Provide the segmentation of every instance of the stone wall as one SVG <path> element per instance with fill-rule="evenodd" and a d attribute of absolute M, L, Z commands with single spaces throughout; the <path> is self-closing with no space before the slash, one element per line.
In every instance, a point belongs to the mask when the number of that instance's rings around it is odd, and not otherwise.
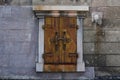
<path fill-rule="evenodd" d="M 56 0 L 32 0 L 8 0 L 8 4 L 7 2 L 5 6 L 3 2 L 0 7 L 0 75 L 3 76 L 17 75 L 22 76 L 24 75 L 33 77 L 42 78 L 46 76 L 42 75 L 38 75 L 35 71 L 35 67 L 36 57 L 38 47 L 37 46 L 38 26 L 38 19 L 36 19 L 32 10 L 32 3 L 33 1 L 33 5 L 42 4 L 42 5 L 46 4 L 50 4 L 53 5 L 58 4 L 62 5 L 64 4 L 69 5 L 67 4 L 74 5 L 78 5 L 82 4 L 86 5 L 86 4 L 90 5 L 90 13 L 86 19 L 84 19 L 84 46 L 83 44 L 84 50 L 84 60 L 86 64 L 87 67 L 95 67 L 96 75 L 97 76 L 111 75 L 115 75 L 120 73 L 120 59 L 119 61 L 120 55 L 120 5 L 120 1 L 118 0 L 77 0 L 81 2 L 73 2 L 69 0 L 61 0 L 61 2 Z M 99 26 L 95 26 L 91 21 L 91 13 L 93 12 L 102 12 L 104 16 L 103 19 L 103 23 L 101 27 Z M 58 77 L 61 79 L 60 74 L 56 74 L 55 76 L 54 74 L 54 78 Z M 49 74 L 47 78 L 48 78 L 53 74 Z"/>
<path fill-rule="evenodd" d="M 96 68 L 96 76 L 111 75 L 115 75 L 120 73 L 120 59 L 119 61 L 120 53 L 120 20 L 120 2 L 119 0 L 92 0 L 92 3 L 90 7 L 90 13 L 95 12 L 102 12 L 104 17 L 103 18 L 103 23 L 101 27 L 99 26 L 95 26 L 91 21 L 91 15 L 87 16 L 89 17 L 84 20 L 84 56 L 85 54 L 84 59 L 85 61 L 87 66 L 95 66 Z"/>
<path fill-rule="evenodd" d="M 23 6 L 26 5 L 24 6 L 28 5 L 32 5 L 32 0 L 0 0 L 0 4 L 3 5 L 7 4 L 8 5 L 14 5 L 19 6 Z"/>

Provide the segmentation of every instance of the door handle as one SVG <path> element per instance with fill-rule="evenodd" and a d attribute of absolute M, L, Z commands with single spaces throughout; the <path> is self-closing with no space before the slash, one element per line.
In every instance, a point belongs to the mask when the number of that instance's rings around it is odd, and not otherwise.
<path fill-rule="evenodd" d="M 70 40 L 71 39 L 67 38 L 66 33 L 66 31 L 63 31 L 62 38 L 60 37 L 58 32 L 55 32 L 55 35 L 53 39 L 51 39 L 51 42 L 55 44 L 55 51 L 57 51 L 59 47 L 59 41 L 62 41 L 63 49 L 65 52 L 66 48 L 66 44 L 70 42 Z"/>
<path fill-rule="evenodd" d="M 57 32 L 55 32 L 55 35 L 53 39 L 51 39 L 51 43 L 54 43 L 55 45 L 55 51 L 57 51 L 59 47 L 59 41 L 58 43 L 59 39 L 59 33 Z"/>
<path fill-rule="evenodd" d="M 63 35 L 62 39 L 63 43 L 63 49 L 65 52 L 66 48 L 66 44 L 70 42 L 70 39 L 68 37 L 67 39 L 66 32 L 67 31 L 63 31 Z"/>

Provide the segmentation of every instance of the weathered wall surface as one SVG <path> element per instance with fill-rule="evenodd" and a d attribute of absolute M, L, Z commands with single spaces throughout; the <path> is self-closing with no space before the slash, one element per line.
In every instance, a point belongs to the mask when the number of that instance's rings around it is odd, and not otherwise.
<path fill-rule="evenodd" d="M 90 9 L 90 13 L 95 12 L 93 11 L 102 12 L 104 17 L 103 18 L 103 24 L 100 28 L 99 26 L 95 27 L 96 26 L 92 24 L 91 20 L 91 16 L 85 19 L 84 24 L 84 57 L 86 64 L 86 65 L 91 66 L 96 66 L 96 76 L 111 75 L 109 74 L 115 75 L 120 73 L 120 59 L 119 61 L 120 55 L 120 22 L 120 1 L 118 0 L 92 0 L 91 6 Z"/>
<path fill-rule="evenodd" d="M 0 0 L 0 4 L 3 5 L 5 4 L 12 5 L 22 6 L 27 5 L 32 5 L 32 0 Z"/>
<path fill-rule="evenodd" d="M 120 73 L 120 62 L 119 57 L 120 59 L 120 25 L 120 1 L 118 0 L 80 0 L 80 2 L 73 2 L 69 0 L 50 0 L 33 0 L 33 5 L 43 4 L 62 4 L 60 5 L 67 4 L 74 5 L 85 4 L 83 5 L 89 4 L 90 6 L 90 13 L 88 17 L 84 20 L 84 46 L 83 44 L 84 50 L 84 60 L 86 64 L 86 66 L 95 66 L 96 68 L 96 76 L 105 75 L 115 75 Z M 38 21 L 35 17 L 33 12 L 32 11 L 32 0 L 8 0 L 8 5 L 10 6 L 4 6 L 4 3 L 0 3 L 3 5 L 1 6 L 0 7 L 0 75 L 3 76 L 18 75 L 23 76 L 21 75 L 26 75 L 34 77 L 46 77 L 43 75 L 39 76 L 35 71 L 35 66 L 36 58 L 35 58 L 37 51 Z M 103 20 L 103 24 L 101 27 L 97 26 L 97 28 L 91 21 L 91 13 L 95 11 L 102 12 L 104 16 Z M 54 78 L 58 77 L 61 79 L 60 74 L 56 74 Z M 47 78 L 48 78 L 53 74 L 49 74 Z"/>
<path fill-rule="evenodd" d="M 33 11 L 32 10 L 32 6 L 18 6 L 14 5 L 10 6 L 6 5 L 4 6 L 0 6 L 0 78 L 4 78 L 25 79 L 79 79 L 80 75 L 84 76 L 85 75 L 83 74 L 77 73 L 36 73 L 35 67 L 36 68 L 35 64 L 37 60 L 36 61 L 36 56 L 38 53 L 38 26 L 39 28 L 38 20 L 35 16 Z M 91 73 L 84 74 L 90 78 L 92 76 L 87 75 Z M 91 72 L 91 71 L 90 67 L 89 69 L 85 68 Z"/>
<path fill-rule="evenodd" d="M 35 68 L 35 59 L 37 46 L 36 44 L 38 28 L 38 22 L 34 15 L 32 11 L 32 7 L 26 6 L 22 7 L 18 6 L 12 6 L 14 7 L 8 6 L 0 6 L 0 76 L 17 75 L 32 75 L 37 74 L 34 72 Z"/>

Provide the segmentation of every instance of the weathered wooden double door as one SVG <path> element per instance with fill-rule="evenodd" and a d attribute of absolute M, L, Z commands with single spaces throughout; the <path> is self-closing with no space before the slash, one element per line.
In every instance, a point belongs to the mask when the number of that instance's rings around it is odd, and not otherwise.
<path fill-rule="evenodd" d="M 49 16 L 45 17 L 44 34 L 44 52 L 43 56 L 44 62 L 44 71 L 47 72 L 69 72 L 76 71 L 77 59 L 78 55 L 77 54 L 77 21 L 76 17 L 62 17 L 64 16 L 56 17 L 52 17 Z"/>

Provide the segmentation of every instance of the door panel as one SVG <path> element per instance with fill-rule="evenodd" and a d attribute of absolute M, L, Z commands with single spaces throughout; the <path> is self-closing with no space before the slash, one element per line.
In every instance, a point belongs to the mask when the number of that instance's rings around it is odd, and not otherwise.
<path fill-rule="evenodd" d="M 59 60 L 57 53 L 60 51 L 56 51 L 55 48 L 56 47 L 54 41 L 53 41 L 55 37 L 55 33 L 58 32 L 58 19 L 53 17 L 46 17 L 45 20 L 44 33 L 44 38 L 45 42 L 44 40 L 45 43 L 44 44 L 45 48 L 43 58 L 44 56 L 44 62 L 47 64 L 58 62 L 58 58 Z M 59 43 L 58 44 L 59 46 Z"/>
<path fill-rule="evenodd" d="M 70 26 L 77 23 L 76 20 L 76 18 L 74 17 L 61 17 L 60 20 L 61 18 L 60 22 L 61 24 L 60 25 L 61 29 L 60 33 L 62 37 L 63 36 L 63 32 L 66 32 L 66 36 L 65 34 L 66 38 L 70 41 L 66 41 L 65 45 L 62 41 L 61 44 L 63 44 L 62 47 L 67 47 L 65 49 L 63 48 L 61 51 L 61 55 L 62 53 L 61 57 L 63 57 L 63 62 L 70 64 L 74 62 L 74 60 L 73 59 L 77 60 L 74 58 L 73 57 L 75 54 L 77 57 L 76 52 L 77 51 L 76 48 L 77 50 L 76 45 L 76 34 L 77 36 L 76 32 L 77 34 L 76 30 L 77 32 L 76 27 L 72 26 L 72 27 Z M 73 63 L 76 64 L 76 63 L 77 62 Z M 64 60 L 65 58 L 65 62 Z"/>
<path fill-rule="evenodd" d="M 76 71 L 77 57 L 78 57 L 77 52 L 77 42 L 76 38 L 77 34 L 77 27 L 76 23 L 77 25 L 76 17 L 45 17 L 44 34 L 45 41 L 44 42 L 45 48 L 43 57 L 44 59 L 44 71 L 55 72 L 67 72 Z"/>

